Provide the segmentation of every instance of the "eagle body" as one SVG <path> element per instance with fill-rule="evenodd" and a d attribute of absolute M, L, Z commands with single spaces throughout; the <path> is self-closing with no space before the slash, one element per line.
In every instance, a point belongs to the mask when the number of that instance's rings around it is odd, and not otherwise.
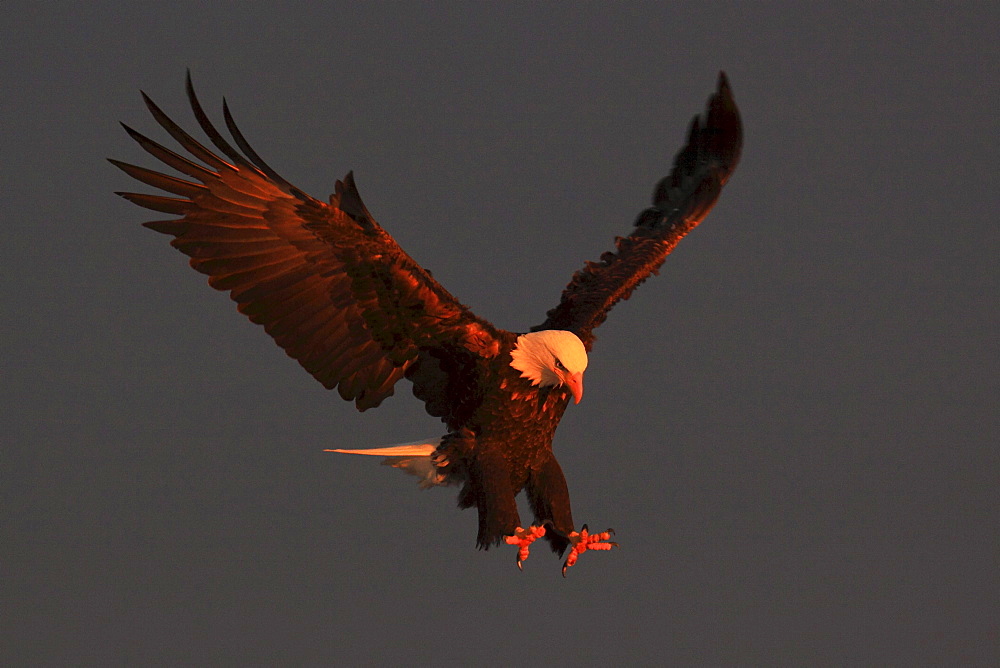
<path fill-rule="evenodd" d="M 565 536 L 574 531 L 566 482 L 551 449 L 556 428 L 571 398 L 571 391 L 564 385 L 544 385 L 525 376 L 512 366 L 520 340 L 526 336 L 503 331 L 498 334 L 499 345 L 496 354 L 488 357 L 434 348 L 425 349 L 405 376 L 412 381 L 415 396 L 425 401 L 428 412 L 443 419 L 449 431 L 435 448 L 439 484 L 462 484 L 459 500 L 460 508 L 477 507 L 479 514 L 478 545 L 484 549 L 499 543 L 521 525 L 515 498 L 525 488 L 537 520 L 550 523 L 555 530 L 545 536 L 560 554 L 566 547 Z"/>
<path fill-rule="evenodd" d="M 655 186 L 653 204 L 639 215 L 630 234 L 615 240 L 615 248 L 576 272 L 546 319 L 525 333 L 502 330 L 472 313 L 399 247 L 365 207 L 351 173 L 337 184 L 327 203 L 307 195 L 280 176 L 249 145 L 223 102 L 224 120 L 235 147 L 212 125 L 187 78 L 187 93 L 196 121 L 215 148 L 206 148 L 142 95 L 155 120 L 187 154 L 178 153 L 123 124 L 127 132 L 144 150 L 182 176 L 174 176 L 111 159 L 126 174 L 167 194 L 117 193 L 131 202 L 173 217 L 144 223 L 147 227 L 173 237 L 171 244 L 190 258 L 191 267 L 207 275 L 210 286 L 228 292 L 242 314 L 263 327 L 283 349 L 321 383 L 365 411 L 393 394 L 396 383 L 405 378 L 431 415 L 443 420 L 447 433 L 433 441 L 369 450 L 333 450 L 386 457 L 386 462 L 422 476 L 421 486 L 459 484 L 459 506 L 478 508 L 478 547 L 485 548 L 505 542 L 518 546 L 519 567 L 533 541 L 543 536 L 560 555 L 570 549 L 562 573 L 586 550 L 610 549 L 609 532 L 594 534 L 574 526 L 566 481 L 552 450 L 554 432 L 570 401 L 579 403 L 594 329 L 604 321 L 610 309 L 654 273 L 680 240 L 706 217 L 739 161 L 743 126 L 727 80 L 723 73 L 703 115 L 695 117 L 670 173 Z M 514 498 L 525 490 L 535 521 L 525 529 Z"/>

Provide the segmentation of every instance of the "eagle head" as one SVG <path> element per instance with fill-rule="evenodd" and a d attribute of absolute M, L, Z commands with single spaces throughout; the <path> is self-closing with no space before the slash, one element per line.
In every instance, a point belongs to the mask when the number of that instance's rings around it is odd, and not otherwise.
<path fill-rule="evenodd" d="M 572 332 L 561 330 L 541 330 L 520 335 L 511 353 L 512 359 L 510 365 L 521 373 L 521 377 L 530 380 L 531 384 L 546 387 L 565 385 L 572 393 L 575 403 L 579 403 L 583 393 L 583 375 L 588 363 L 587 353 L 581 340 Z"/>

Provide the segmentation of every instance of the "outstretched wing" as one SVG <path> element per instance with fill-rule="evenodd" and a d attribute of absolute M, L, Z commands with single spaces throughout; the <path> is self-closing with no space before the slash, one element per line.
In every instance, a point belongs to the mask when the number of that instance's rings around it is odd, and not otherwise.
<path fill-rule="evenodd" d="M 584 268 L 576 272 L 562 295 L 560 304 L 548 312 L 546 322 L 532 329 L 563 329 L 577 333 L 589 351 L 594 339 L 592 331 L 605 320 L 610 309 L 620 300 L 628 298 L 634 289 L 655 272 L 681 239 L 702 221 L 717 201 L 722 189 L 738 163 L 742 142 L 741 120 L 726 75 L 720 71 L 717 89 L 708 102 L 706 114 L 693 118 L 686 145 L 676 156 L 671 174 L 659 182 L 654 192 L 653 206 L 641 213 L 630 236 L 616 238 L 616 252 L 605 252 L 598 262 L 587 262 Z"/>
<path fill-rule="evenodd" d="M 128 134 L 153 156 L 190 179 L 178 178 L 114 160 L 110 161 L 135 179 L 179 197 L 121 192 L 117 193 L 135 204 L 180 218 L 144 223 L 149 228 L 175 237 L 170 244 L 190 257 L 190 266 L 209 276 L 210 286 L 230 293 L 240 312 L 265 328 L 278 344 L 328 389 L 337 387 L 343 399 L 355 401 L 360 411 L 380 404 L 424 347 L 461 346 L 479 355 L 497 354 L 497 333 L 490 324 L 475 317 L 399 247 L 371 216 L 361 200 L 350 173 L 337 187 L 328 204 L 314 199 L 291 185 L 260 159 L 237 128 L 224 102 L 225 123 L 242 153 L 229 144 L 209 120 L 196 97 L 188 73 L 187 94 L 199 125 L 224 158 L 202 145 L 171 120 L 143 93 L 143 99 L 156 120 L 197 162 L 168 149 L 123 124 Z"/>

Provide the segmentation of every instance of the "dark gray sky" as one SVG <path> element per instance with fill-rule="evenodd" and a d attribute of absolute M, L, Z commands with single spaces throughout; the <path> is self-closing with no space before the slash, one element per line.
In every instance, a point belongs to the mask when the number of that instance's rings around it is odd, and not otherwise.
<path fill-rule="evenodd" d="M 541 3 L 207 3 L 13 3 L 0 30 L 0 279 L 2 283 L 2 624 L 3 662 L 272 663 L 606 664 L 616 661 L 681 665 L 986 663 L 997 656 L 998 389 L 998 11 L 996 3 Z M 599 331 L 582 404 L 569 408 L 554 445 L 570 484 L 577 521 L 617 529 L 622 550 L 585 555 L 564 581 L 556 557 L 538 549 L 519 574 L 512 550 L 475 551 L 475 512 L 456 509 L 454 489 L 418 492 L 413 480 L 365 459 L 323 454 L 322 448 L 376 446 L 443 433 L 403 383 L 384 407 L 362 414 L 316 383 L 142 222 L 154 216 L 110 194 L 138 187 L 103 158 L 154 164 L 116 125 L 120 119 L 167 142 L 140 102 L 141 87 L 187 127 L 195 126 L 182 95 L 185 67 L 217 120 L 223 93 L 257 151 L 289 180 L 322 199 L 351 168 L 370 209 L 407 250 L 468 305 L 500 326 L 521 331 L 541 321 L 574 271 L 628 231 L 724 68 L 743 112 L 746 136 L 742 163 L 711 216 Z"/>

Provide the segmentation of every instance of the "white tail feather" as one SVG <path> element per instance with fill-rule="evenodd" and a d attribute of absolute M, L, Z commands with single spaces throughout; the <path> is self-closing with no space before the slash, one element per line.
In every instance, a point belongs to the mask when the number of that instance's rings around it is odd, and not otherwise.
<path fill-rule="evenodd" d="M 436 448 L 438 444 L 420 443 L 402 444 L 401 445 L 367 449 L 333 449 L 324 451 L 348 454 L 368 455 L 375 456 L 430 456 Z"/>
<path fill-rule="evenodd" d="M 385 447 L 365 449 L 329 449 L 324 451 L 338 453 L 377 456 L 385 457 L 382 464 L 398 468 L 419 478 L 418 485 L 422 490 L 434 486 L 447 484 L 445 477 L 439 473 L 432 456 L 442 439 L 438 438 L 433 440 L 425 440 Z"/>

